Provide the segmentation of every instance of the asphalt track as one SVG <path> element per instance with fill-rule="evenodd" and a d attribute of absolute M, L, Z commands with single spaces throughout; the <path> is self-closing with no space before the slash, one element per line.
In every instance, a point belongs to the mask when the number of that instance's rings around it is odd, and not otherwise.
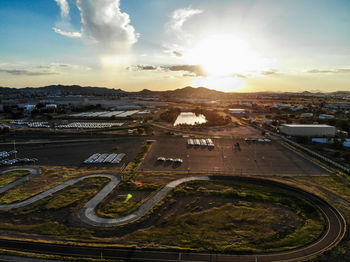
<path fill-rule="evenodd" d="M 112 180 L 80 210 L 80 215 L 82 220 L 90 225 L 103 227 L 108 226 L 117 226 L 121 224 L 130 223 L 135 221 L 145 215 L 175 187 L 185 182 L 200 180 L 232 180 L 279 187 L 299 195 L 306 199 L 319 209 L 323 216 L 325 221 L 325 230 L 318 240 L 304 247 L 292 250 L 282 252 L 255 254 L 217 254 L 156 250 L 152 250 L 125 248 L 101 247 L 75 246 L 60 244 L 53 244 L 24 241 L 6 240 L 0 240 L 1 247 L 4 248 L 37 253 L 41 253 L 75 257 L 105 258 L 114 260 L 118 259 L 130 261 L 228 261 L 236 262 L 265 261 L 299 261 L 308 259 L 314 257 L 323 252 L 332 248 L 341 240 L 345 233 L 346 229 L 346 223 L 342 215 L 334 208 L 324 200 L 314 195 L 303 190 L 273 181 L 253 178 L 239 177 L 210 176 L 208 177 L 189 177 L 173 181 L 168 184 L 142 205 L 133 213 L 123 218 L 115 219 L 106 219 L 96 216 L 94 210 L 98 203 L 104 199 L 121 181 L 119 177 L 111 174 L 95 174 L 84 176 L 69 180 L 62 184 L 39 194 L 21 202 L 5 205 L 0 205 L 0 210 L 9 210 L 13 208 L 25 207 L 47 196 L 55 193 L 70 185 L 89 177 L 107 177 Z M 41 172 L 40 169 L 32 168 L 17 168 L 31 171 L 30 176 L 36 175 Z M 16 181 L 5 187 L 10 188 L 20 183 Z M 22 181 L 26 181 L 26 176 Z"/>

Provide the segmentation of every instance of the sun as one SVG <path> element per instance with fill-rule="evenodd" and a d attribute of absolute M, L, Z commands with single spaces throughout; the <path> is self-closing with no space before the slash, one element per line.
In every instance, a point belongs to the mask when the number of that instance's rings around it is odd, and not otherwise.
<path fill-rule="evenodd" d="M 224 34 L 220 35 L 213 35 L 205 38 L 199 41 L 192 50 L 189 56 L 190 63 L 195 63 L 201 65 L 206 73 L 210 76 L 227 76 L 235 74 L 244 74 L 256 70 L 260 70 L 262 66 L 262 59 L 258 52 L 254 50 L 248 42 L 242 39 L 229 34 Z"/>

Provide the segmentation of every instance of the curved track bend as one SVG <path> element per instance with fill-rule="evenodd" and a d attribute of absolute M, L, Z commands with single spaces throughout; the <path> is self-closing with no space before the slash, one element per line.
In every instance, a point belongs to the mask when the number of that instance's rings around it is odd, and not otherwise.
<path fill-rule="evenodd" d="M 346 229 L 346 222 L 342 215 L 333 207 L 325 201 L 317 196 L 303 190 L 273 181 L 253 178 L 235 177 L 205 176 L 198 176 L 188 177 L 172 181 L 156 193 L 136 210 L 132 213 L 124 217 L 111 219 L 98 217 L 94 211 L 96 207 L 120 182 L 121 178 L 112 174 L 92 174 L 71 179 L 55 187 L 27 199 L 21 202 L 0 205 L 0 210 L 4 211 L 17 208 L 23 208 L 78 182 L 87 178 L 96 177 L 107 177 L 111 181 L 89 201 L 80 211 L 80 216 L 82 221 L 92 226 L 103 227 L 111 227 L 133 222 L 144 216 L 147 213 L 158 203 L 164 199 L 175 187 L 183 183 L 191 181 L 208 180 L 237 180 L 254 183 L 280 187 L 300 195 L 305 198 L 318 208 L 324 217 L 325 223 L 325 230 L 318 240 L 306 246 L 293 250 L 281 252 L 243 255 L 217 254 L 195 253 L 188 252 L 184 253 L 175 251 L 154 251 L 114 248 L 103 248 L 104 258 L 119 259 L 128 259 L 140 261 L 150 260 L 157 261 L 226 261 L 298 261 L 313 257 L 333 247 L 341 240 L 345 233 Z M 0 189 L 0 194 L 16 186 L 37 175 L 42 171 L 38 168 L 16 168 L 1 172 L 1 174 L 14 170 L 29 170 L 31 173 L 27 176 L 16 181 Z M 42 252 L 43 245 L 47 245 L 47 253 L 56 254 L 57 244 L 38 244 L 26 242 L 31 248 L 31 252 L 36 246 L 35 250 Z M 84 247 L 85 252 L 91 257 L 99 257 L 101 250 L 96 255 L 94 251 L 100 248 Z M 78 256 L 75 252 L 79 252 L 80 247 L 61 245 L 61 249 L 65 247 L 69 250 L 69 255 Z M 21 248 L 24 250 L 26 245 L 22 242 Z M 5 248 L 4 240 L 0 241 Z M 15 241 L 7 241 L 9 245 Z"/>

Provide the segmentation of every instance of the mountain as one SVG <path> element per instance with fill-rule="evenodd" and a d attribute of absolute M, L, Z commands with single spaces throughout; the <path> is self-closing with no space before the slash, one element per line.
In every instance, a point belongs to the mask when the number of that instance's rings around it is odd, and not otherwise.
<path fill-rule="evenodd" d="M 40 96 L 64 96 L 71 95 L 94 96 L 136 96 L 143 96 L 147 97 L 158 96 L 170 97 L 187 98 L 208 99 L 213 100 L 237 95 L 237 93 L 227 93 L 202 87 L 195 88 L 190 86 L 174 90 L 162 91 L 154 91 L 147 89 L 143 89 L 142 91 L 134 92 L 129 92 L 119 89 L 113 89 L 102 87 L 85 86 L 75 85 L 48 85 L 50 86 L 36 87 L 16 88 L 0 87 L 0 95 L 10 95 L 15 96 L 19 95 Z M 305 95 L 326 94 L 341 97 L 345 97 L 350 96 L 350 91 L 341 91 L 326 93 L 314 93 L 309 91 L 305 91 L 298 94 Z M 276 92 L 258 92 L 256 93 L 248 93 L 251 94 L 277 94 Z M 294 95 L 299 93 L 290 93 Z M 288 94 L 288 92 L 284 93 L 284 94 Z M 243 96 L 243 93 L 239 94 Z M 283 94 L 282 92 L 278 94 Z"/>
<path fill-rule="evenodd" d="M 49 85 L 51 86 L 35 87 L 30 87 L 15 89 L 17 88 L 6 88 L 0 87 L 0 94 L 8 94 L 31 95 L 46 95 L 50 96 L 50 95 L 54 96 L 65 95 L 84 95 L 89 96 L 89 95 L 93 96 L 94 95 L 98 96 L 107 95 L 118 95 L 125 94 L 128 93 L 120 89 L 112 89 L 101 87 L 94 87 L 88 86 L 84 87 L 77 85 Z"/>
<path fill-rule="evenodd" d="M 200 87 L 196 88 L 188 86 L 186 87 L 173 90 L 163 91 L 154 91 L 146 89 L 143 90 L 138 92 L 134 92 L 133 94 L 139 96 L 159 96 L 157 95 L 166 96 L 176 97 L 189 98 L 198 98 L 213 99 L 221 97 L 225 95 L 227 95 L 227 93 L 222 92 L 205 88 L 206 87 Z"/>

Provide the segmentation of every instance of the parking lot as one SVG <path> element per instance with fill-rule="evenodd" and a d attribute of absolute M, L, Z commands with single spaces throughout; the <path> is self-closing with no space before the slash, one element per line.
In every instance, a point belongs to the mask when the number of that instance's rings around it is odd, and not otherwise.
<path fill-rule="evenodd" d="M 58 143 L 49 144 L 51 143 L 33 144 L 16 144 L 17 154 L 17 158 L 36 158 L 39 160 L 36 164 L 40 165 L 59 166 L 79 166 L 84 165 L 83 162 L 93 154 L 98 153 L 106 153 L 110 154 L 115 153 L 119 154 L 123 153 L 127 154 L 119 164 L 115 163 L 112 164 L 108 163 L 105 164 L 109 166 L 121 166 L 123 163 L 128 162 L 134 158 L 139 151 L 144 142 L 144 138 L 134 138 L 124 137 L 110 140 L 86 142 Z M 1 147 L 1 151 L 9 151 L 13 149 L 13 145 L 5 145 Z"/>
<path fill-rule="evenodd" d="M 322 168 L 276 142 L 267 143 L 251 142 L 247 142 L 242 139 L 213 139 L 215 146 L 213 149 L 202 146 L 191 146 L 187 145 L 187 138 L 177 137 L 159 137 L 153 145 L 151 149 L 140 168 L 142 170 L 156 170 L 158 171 L 165 170 L 199 172 L 217 172 L 243 174 L 254 174 L 309 175 L 327 174 L 328 172 Z M 164 161 L 157 161 L 157 157 L 174 158 L 184 159 L 182 165 Z M 235 146 L 239 142 L 239 147 Z"/>

